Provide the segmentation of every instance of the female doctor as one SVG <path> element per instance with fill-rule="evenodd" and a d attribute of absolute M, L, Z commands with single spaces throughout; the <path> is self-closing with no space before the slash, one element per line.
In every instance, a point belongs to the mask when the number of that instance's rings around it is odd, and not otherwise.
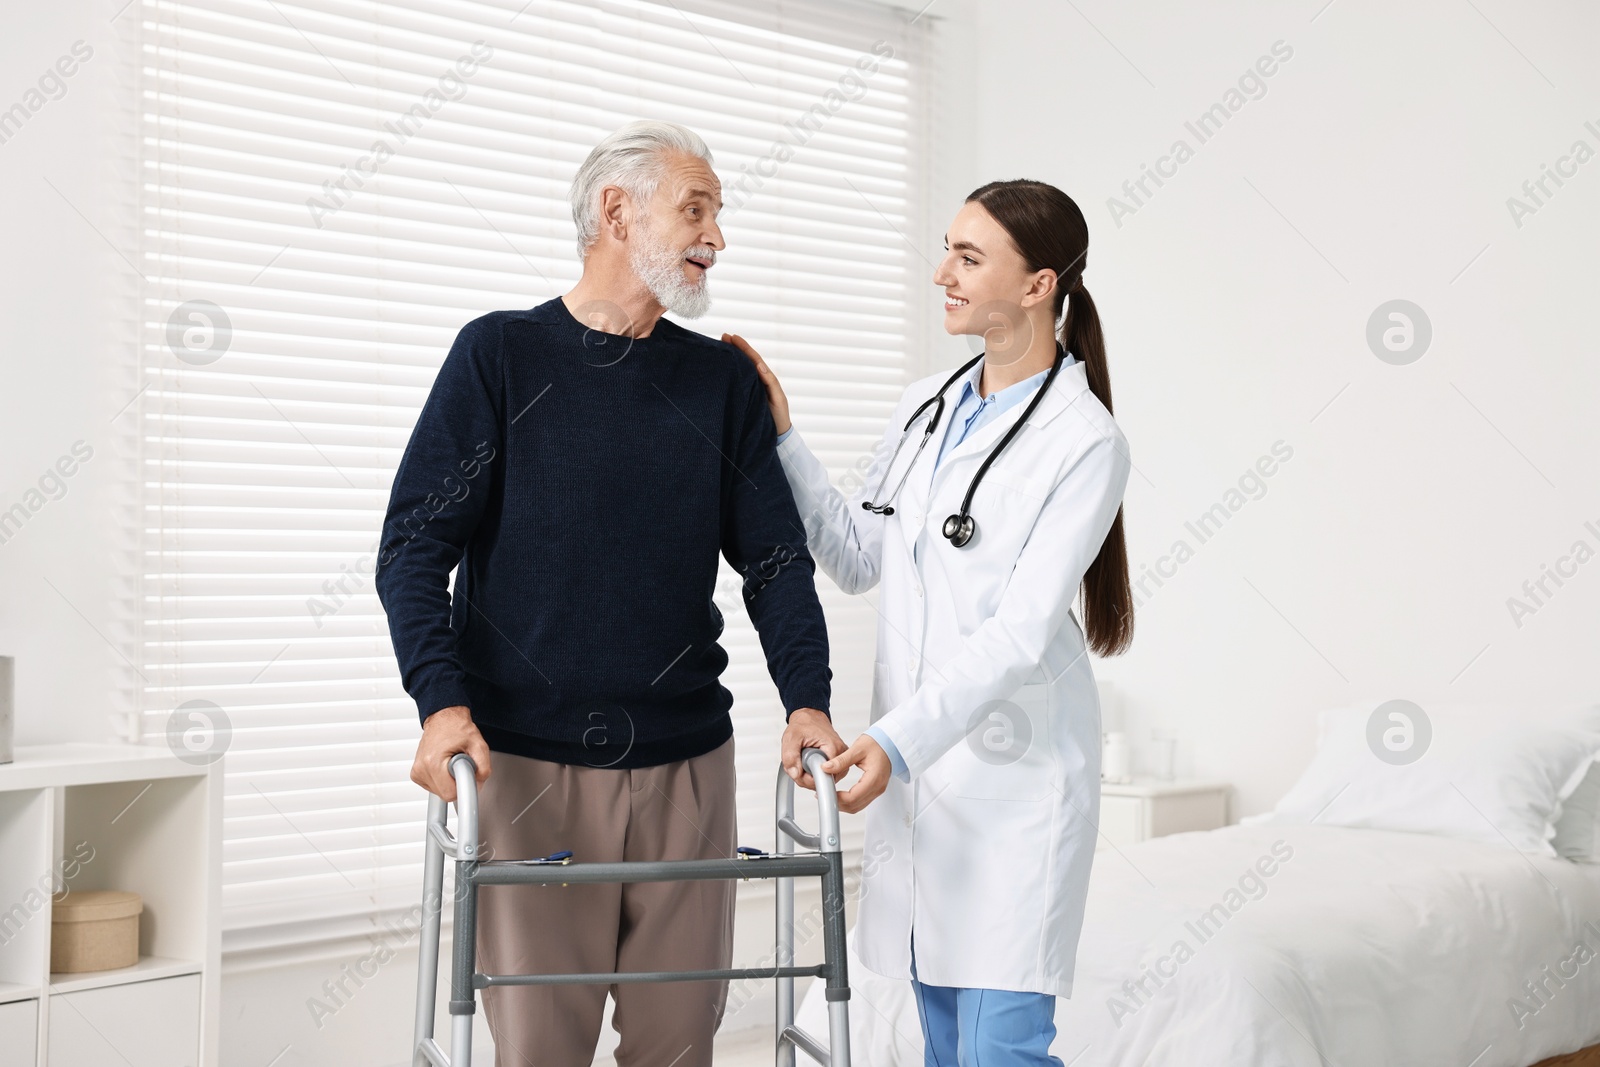
<path fill-rule="evenodd" d="M 774 373 L 743 339 L 725 334 L 754 361 L 768 390 L 782 458 L 817 564 L 848 594 L 882 586 L 870 728 L 823 767 L 837 780 L 858 764 L 862 775 L 839 799 L 843 811 L 870 810 L 855 947 L 862 964 L 881 975 L 912 979 L 930 1067 L 1061 1065 L 1050 1053 L 1055 995 L 1069 996 L 1099 816 L 1101 718 L 1087 651 L 1110 655 L 1126 649 L 1134 629 L 1120 506 L 1130 467 L 1126 443 L 1113 417 L 1103 338 L 1095 307 L 1082 284 L 1088 237 L 1084 217 L 1070 197 L 1046 183 L 1019 180 L 991 183 L 972 192 L 950 225 L 933 282 L 944 290 L 945 330 L 985 338 L 986 351 L 954 373 L 925 378 L 906 389 L 859 492 L 846 499 L 790 422 L 786 397 Z M 1084 626 L 1072 610 L 1081 589 Z"/>

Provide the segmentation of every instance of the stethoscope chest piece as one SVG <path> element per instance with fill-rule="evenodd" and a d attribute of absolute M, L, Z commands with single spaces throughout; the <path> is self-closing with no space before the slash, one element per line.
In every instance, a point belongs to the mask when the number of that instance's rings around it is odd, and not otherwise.
<path fill-rule="evenodd" d="M 965 547 L 973 537 L 976 529 L 975 522 L 970 514 L 951 514 L 944 522 L 942 530 L 943 535 L 957 548 Z"/>

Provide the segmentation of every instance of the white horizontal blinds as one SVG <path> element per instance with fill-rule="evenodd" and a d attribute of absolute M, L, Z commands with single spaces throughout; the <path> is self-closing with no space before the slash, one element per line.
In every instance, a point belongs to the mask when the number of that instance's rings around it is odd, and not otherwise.
<path fill-rule="evenodd" d="M 226 744 L 224 915 L 231 932 L 411 906 L 420 876 L 422 794 L 407 779 L 417 733 L 415 706 L 401 688 L 370 569 L 391 478 L 439 364 L 461 324 L 491 309 L 531 306 L 567 290 L 579 275 L 566 189 L 578 164 L 601 135 L 637 116 L 673 118 L 706 136 L 726 185 L 728 250 L 712 275 L 714 311 L 694 328 L 739 331 L 763 347 L 784 377 L 807 440 L 840 471 L 876 439 L 904 379 L 910 250 L 899 237 L 911 215 L 915 63 L 901 15 L 877 6 L 517 2 L 146 1 L 143 5 L 141 268 L 146 277 L 142 355 L 142 703 L 148 740 L 165 742 L 175 709 L 197 700 L 217 706 L 232 726 Z M 780 709 L 731 574 L 720 585 L 739 735 L 742 837 L 767 840 Z M 824 579 L 841 710 L 862 717 L 871 665 L 872 608 L 840 598 Z M 763 171 L 734 204 L 741 166 Z M 791 158 L 766 163 L 786 138 Z M 807 131 L 784 126 L 810 113 Z M 189 736 L 202 758 L 203 730 Z"/>

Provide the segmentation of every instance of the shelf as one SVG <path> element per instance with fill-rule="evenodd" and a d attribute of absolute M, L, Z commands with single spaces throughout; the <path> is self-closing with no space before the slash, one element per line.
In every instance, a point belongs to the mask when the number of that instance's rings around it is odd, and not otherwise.
<path fill-rule="evenodd" d="M 0 791 L 6 791 L 149 779 L 203 777 L 208 767 L 185 762 L 163 745 L 99 744 L 74 742 L 54 745 L 16 746 L 12 763 L 0 765 Z"/>
<path fill-rule="evenodd" d="M 1231 786 L 1226 782 L 1218 780 L 1198 779 L 1159 779 L 1151 777 L 1137 776 L 1131 782 L 1117 783 L 1102 781 L 1101 788 L 1102 796 L 1157 797 L 1230 790 Z"/>
<path fill-rule="evenodd" d="M 73 973 L 52 973 L 50 987 L 51 995 L 201 972 L 202 966 L 200 962 L 153 956 L 142 956 L 136 964 L 122 968 L 100 971 Z"/>
<path fill-rule="evenodd" d="M 41 992 L 38 986 L 31 986 L 0 982 L 0 1004 L 33 999 L 37 999 Z"/>

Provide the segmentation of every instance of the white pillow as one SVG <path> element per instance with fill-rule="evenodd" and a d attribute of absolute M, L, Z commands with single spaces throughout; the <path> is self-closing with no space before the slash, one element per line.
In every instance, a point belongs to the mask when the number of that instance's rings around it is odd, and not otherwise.
<path fill-rule="evenodd" d="M 1521 709 L 1460 704 L 1419 706 L 1405 701 L 1370 701 L 1321 714 L 1319 747 L 1313 761 L 1272 812 L 1246 818 L 1240 822 L 1310 823 L 1427 833 L 1505 846 L 1553 858 L 1557 819 L 1600 752 L 1600 707 L 1534 716 Z"/>
<path fill-rule="evenodd" d="M 1579 785 L 1566 799 L 1556 822 L 1556 829 L 1552 844 L 1558 854 L 1567 859 L 1579 862 L 1600 863 L 1600 761 L 1591 764 Z"/>

